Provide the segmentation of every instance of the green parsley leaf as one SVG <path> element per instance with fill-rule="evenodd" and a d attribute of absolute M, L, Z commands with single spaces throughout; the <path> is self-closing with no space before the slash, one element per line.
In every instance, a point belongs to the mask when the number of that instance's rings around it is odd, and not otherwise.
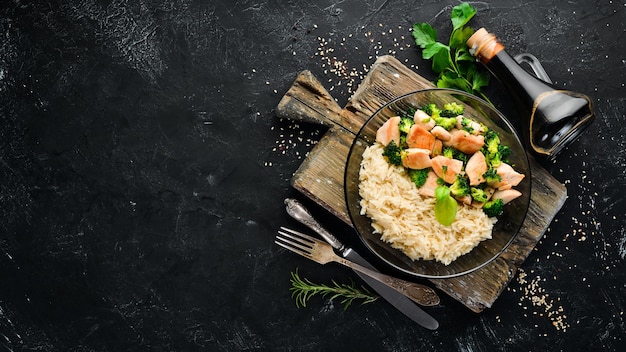
<path fill-rule="evenodd" d="M 439 74 L 443 72 L 450 66 L 451 62 L 449 47 L 443 44 L 439 43 L 428 45 L 425 50 L 424 48 L 423 55 L 425 59 L 432 59 L 432 67 L 433 71 Z"/>
<path fill-rule="evenodd" d="M 453 26 L 453 31 L 467 24 L 476 13 L 477 12 L 470 4 L 466 3 L 461 4 L 456 6 L 452 9 L 451 19 Z"/>
<path fill-rule="evenodd" d="M 473 77 L 472 84 L 472 89 L 477 91 L 481 90 L 482 87 L 486 87 L 489 83 L 489 81 L 490 77 L 488 73 L 483 71 L 476 71 Z"/>
<path fill-rule="evenodd" d="M 424 49 L 427 45 L 432 44 L 436 42 L 437 32 L 430 24 L 426 23 L 416 23 L 413 27 L 412 35 L 414 38 L 417 45 Z"/>
<path fill-rule="evenodd" d="M 466 45 L 467 40 L 473 35 L 475 31 L 470 27 L 462 27 L 455 30 L 454 29 L 451 35 L 449 45 L 450 47 L 458 50 L 468 52 Z"/>
<path fill-rule="evenodd" d="M 441 75 L 441 76 L 437 82 L 437 87 L 442 88 L 454 88 L 461 89 L 466 91 L 470 88 L 469 83 L 465 78 L 461 77 L 455 72 L 451 71 L 448 71 Z"/>
<path fill-rule="evenodd" d="M 458 52 L 456 57 L 456 61 L 458 62 L 463 61 L 475 62 L 475 59 L 469 52 L 465 51 L 463 52 Z"/>
<path fill-rule="evenodd" d="M 436 43 L 427 44 L 422 52 L 423 58 L 426 59 L 430 59 L 437 55 L 441 52 L 445 52 L 446 56 L 449 52 L 449 47 L 439 42 L 434 42 Z"/>

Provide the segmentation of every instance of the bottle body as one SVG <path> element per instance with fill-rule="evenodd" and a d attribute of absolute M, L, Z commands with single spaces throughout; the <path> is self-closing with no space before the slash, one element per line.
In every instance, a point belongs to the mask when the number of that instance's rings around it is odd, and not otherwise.
<path fill-rule="evenodd" d="M 492 34 L 487 33 L 484 29 L 480 29 L 469 39 L 467 43 L 473 53 L 498 80 L 507 88 L 522 111 L 522 134 L 529 150 L 535 154 L 552 159 L 565 147 L 577 138 L 592 121 L 594 117 L 591 100 L 586 95 L 556 88 L 550 84 L 539 79 L 524 69 L 505 51 L 503 47 Z"/>

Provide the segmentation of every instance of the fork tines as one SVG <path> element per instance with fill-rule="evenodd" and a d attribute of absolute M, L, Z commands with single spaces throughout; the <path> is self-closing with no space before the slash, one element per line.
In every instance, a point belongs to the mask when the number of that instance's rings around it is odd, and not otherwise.
<path fill-rule="evenodd" d="M 319 242 L 319 240 L 313 237 L 292 229 L 284 227 L 280 227 L 281 230 L 288 232 L 303 239 L 307 240 L 311 243 Z M 280 231 L 277 231 L 280 233 L 284 235 L 285 235 L 285 233 Z M 294 238 L 290 236 L 289 236 L 287 237 Z"/>
<path fill-rule="evenodd" d="M 314 246 L 317 241 L 316 239 L 303 233 L 290 229 L 283 227 L 280 228 L 282 229 L 277 232 L 282 236 L 276 236 L 275 243 L 282 247 L 299 254 L 305 256 L 310 256 Z"/>

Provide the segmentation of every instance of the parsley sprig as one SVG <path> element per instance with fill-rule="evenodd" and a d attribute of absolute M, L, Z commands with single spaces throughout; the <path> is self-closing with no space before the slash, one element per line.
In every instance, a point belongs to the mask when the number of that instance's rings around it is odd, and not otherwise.
<path fill-rule="evenodd" d="M 474 29 L 466 25 L 476 13 L 476 9 L 466 2 L 453 7 L 451 14 L 452 31 L 447 44 L 437 41 L 437 31 L 428 23 L 415 23 L 412 32 L 415 42 L 422 50 L 422 58 L 432 61 L 432 69 L 438 75 L 436 85 L 441 88 L 455 88 L 481 97 L 493 105 L 481 90 L 488 85 L 490 76 L 488 72 L 478 69 L 475 58 L 470 53 L 466 43 L 469 38 L 474 33 Z"/>
<path fill-rule="evenodd" d="M 377 295 L 373 294 L 363 286 L 357 287 L 352 280 L 350 284 L 339 284 L 332 279 L 332 286 L 321 284 L 316 284 L 307 279 L 301 279 L 296 268 L 296 271 L 291 273 L 291 286 L 292 296 L 296 302 L 296 307 L 306 307 L 306 303 L 314 296 L 319 294 L 323 297 L 331 296 L 328 298 L 331 301 L 337 298 L 342 298 L 341 300 L 344 310 L 348 308 L 355 300 L 359 299 L 363 300 L 362 304 L 374 302 L 378 299 Z"/>

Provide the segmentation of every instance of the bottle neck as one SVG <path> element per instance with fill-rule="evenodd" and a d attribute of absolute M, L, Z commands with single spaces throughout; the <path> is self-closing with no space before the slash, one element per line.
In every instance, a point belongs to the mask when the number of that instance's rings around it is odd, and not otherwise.
<path fill-rule="evenodd" d="M 479 59 L 483 64 L 487 64 L 495 55 L 504 50 L 504 46 L 499 42 L 495 35 L 487 32 L 485 28 L 481 28 L 472 35 L 467 41 L 467 45 L 470 49 L 470 53 Z"/>
<path fill-rule="evenodd" d="M 528 109 L 541 93 L 555 89 L 550 85 L 534 76 L 519 65 L 516 60 L 507 53 L 504 47 L 493 34 L 489 33 L 482 27 L 473 35 L 468 39 L 467 44 L 470 48 L 470 52 L 506 87 L 509 89 L 515 99 Z"/>

